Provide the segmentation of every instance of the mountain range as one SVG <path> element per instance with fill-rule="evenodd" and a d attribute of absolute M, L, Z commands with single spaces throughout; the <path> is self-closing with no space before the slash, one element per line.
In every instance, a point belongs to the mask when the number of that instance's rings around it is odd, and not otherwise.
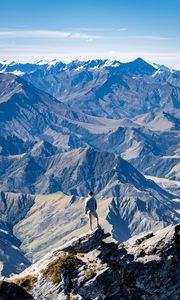
<path fill-rule="evenodd" d="M 180 148 L 179 143 L 180 71 L 148 63 L 139 58 L 129 63 L 105 60 L 76 61 L 66 64 L 55 60 L 50 62 L 42 61 L 35 63 L 18 63 L 11 61 L 0 62 L 0 211 L 3 218 L 0 224 L 0 238 L 6 241 L 6 247 L 0 249 L 2 275 L 17 272 L 52 249 L 54 243 L 58 246 L 68 237 L 77 236 L 76 228 L 87 230 L 87 221 L 77 215 L 83 213 L 83 200 L 89 190 L 93 189 L 99 200 L 99 212 L 105 220 L 103 224 L 111 233 L 114 240 L 123 241 L 136 234 L 152 228 L 161 228 L 169 224 L 176 223 L 180 221 L 179 208 Z M 54 228 L 54 234 L 52 240 L 44 230 L 43 222 Z M 44 197 L 49 196 L 52 202 L 44 211 L 43 219 L 39 216 L 47 202 Z M 71 226 L 62 215 L 58 217 L 62 208 Z M 12 250 L 15 260 L 11 268 Z M 57 192 L 63 192 L 62 196 L 55 196 Z M 4 252 L 11 248 L 4 259 Z M 55 215 L 49 212 L 54 207 Z M 61 231 L 55 230 L 58 223 Z M 68 205 L 59 204 L 59 201 Z M 68 219 L 68 214 L 73 217 Z"/>
<path fill-rule="evenodd" d="M 146 175 L 161 177 L 166 177 L 172 180 L 178 179 L 179 170 L 179 166 L 178 162 L 179 158 L 179 110 L 173 104 L 171 100 L 172 107 L 166 111 L 150 111 L 127 119 L 126 115 L 123 111 L 123 118 L 117 120 L 115 115 L 112 119 L 97 117 L 85 113 L 82 107 L 73 108 L 65 103 L 63 103 L 43 91 L 36 88 L 30 83 L 20 78 L 7 73 L 2 73 L 1 88 L 1 121 L 5 118 L 1 128 L 1 154 L 18 154 L 26 152 L 34 146 L 33 152 L 41 151 L 47 154 L 56 153 L 59 151 L 69 150 L 79 147 L 89 146 L 101 151 L 102 146 L 106 151 L 115 153 L 130 161 L 136 167 Z M 148 81 L 153 75 L 142 75 L 136 79 L 142 82 L 142 77 L 145 76 L 143 80 Z M 141 103 L 147 102 L 144 95 L 141 95 Z M 18 109 L 19 101 L 23 101 L 21 104 L 21 110 Z M 6 120 L 6 117 L 10 118 L 12 110 L 13 112 L 12 119 Z M 117 107 L 116 111 L 122 113 L 122 109 Z M 127 102 L 124 109 L 129 110 Z M 174 76 L 172 72 L 169 71 L 169 76 Z M 165 84 L 170 85 L 165 78 Z M 175 102 L 179 101 L 178 94 Z M 99 69 L 104 70 L 110 66 Z M 41 81 L 42 83 L 44 77 L 42 75 Z M 79 103 L 79 97 L 75 104 Z M 175 89 L 179 90 L 178 84 Z M 33 98 L 33 101 L 26 101 Z M 153 88 L 153 84 L 148 85 Z M 9 101 L 4 101 L 5 97 Z M 100 103 L 99 108 L 103 108 Z M 81 91 L 81 87 L 77 88 Z"/>
<path fill-rule="evenodd" d="M 47 63 L 42 61 L 36 64 L 18 64 L 12 61 L 9 65 L 4 64 L 0 65 L 0 72 L 12 72 L 21 76 L 42 90 L 52 95 L 56 98 L 66 103 L 72 108 L 78 109 L 88 114 L 100 117 L 106 117 L 116 119 L 127 117 L 132 118 L 145 113 L 152 112 L 168 112 L 173 114 L 177 113 L 176 109 L 180 108 L 180 94 L 179 89 L 180 71 L 171 70 L 165 69 L 156 65 L 151 65 L 139 58 L 134 61 L 129 63 L 121 63 L 117 61 L 100 60 L 88 61 L 74 61 L 68 64 L 56 61 Z"/>

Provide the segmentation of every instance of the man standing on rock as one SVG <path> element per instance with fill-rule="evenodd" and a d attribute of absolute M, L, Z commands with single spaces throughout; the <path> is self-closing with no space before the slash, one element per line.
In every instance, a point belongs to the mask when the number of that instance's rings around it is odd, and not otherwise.
<path fill-rule="evenodd" d="M 97 207 L 97 202 L 94 196 L 93 197 L 93 192 L 91 191 L 90 190 L 89 195 L 86 201 L 85 206 L 85 214 L 87 214 L 88 212 L 89 218 L 89 223 L 91 231 L 92 229 L 92 216 L 96 218 L 97 223 L 97 227 L 99 227 L 99 218 L 97 212 L 96 213 Z"/>

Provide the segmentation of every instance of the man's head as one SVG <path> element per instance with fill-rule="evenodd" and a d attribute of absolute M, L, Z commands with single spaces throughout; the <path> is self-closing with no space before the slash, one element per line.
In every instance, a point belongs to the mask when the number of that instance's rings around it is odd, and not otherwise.
<path fill-rule="evenodd" d="M 93 196 L 93 192 L 91 190 L 88 194 L 90 194 L 88 195 L 92 197 Z"/>

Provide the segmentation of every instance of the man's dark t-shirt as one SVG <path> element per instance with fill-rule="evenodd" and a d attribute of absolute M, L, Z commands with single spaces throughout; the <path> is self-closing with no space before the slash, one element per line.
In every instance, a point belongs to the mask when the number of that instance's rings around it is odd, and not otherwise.
<path fill-rule="evenodd" d="M 97 207 L 97 203 L 95 198 L 92 196 L 90 197 L 88 197 L 85 204 L 85 211 L 89 211 L 92 212 L 96 211 Z"/>

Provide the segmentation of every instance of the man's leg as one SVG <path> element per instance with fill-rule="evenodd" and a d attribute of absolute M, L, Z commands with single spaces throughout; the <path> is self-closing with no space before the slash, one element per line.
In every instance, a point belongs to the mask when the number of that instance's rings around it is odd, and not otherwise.
<path fill-rule="evenodd" d="M 92 216 L 90 212 L 89 214 L 89 224 L 91 231 L 92 229 Z"/>
<path fill-rule="evenodd" d="M 98 227 L 99 225 L 99 220 L 98 213 L 96 217 L 97 225 Z"/>
<path fill-rule="evenodd" d="M 94 216 L 96 219 L 97 226 L 99 226 L 99 218 L 97 212 L 95 210 L 94 215 Z"/>

